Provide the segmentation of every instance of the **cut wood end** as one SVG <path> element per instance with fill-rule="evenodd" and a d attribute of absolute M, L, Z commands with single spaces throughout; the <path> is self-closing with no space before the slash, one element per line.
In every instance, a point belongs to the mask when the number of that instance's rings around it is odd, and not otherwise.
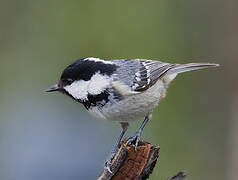
<path fill-rule="evenodd" d="M 104 171 L 97 180 L 108 180 L 113 179 L 111 180 L 128 179 L 126 180 L 135 179 L 147 179 L 152 172 L 159 156 L 159 147 L 144 141 L 140 141 L 137 148 L 137 152 L 135 152 L 134 145 L 129 145 L 127 146 L 125 141 L 123 141 L 117 153 L 112 161 L 111 165 L 111 169 L 112 173 L 108 172 L 108 170 L 104 168 Z"/>

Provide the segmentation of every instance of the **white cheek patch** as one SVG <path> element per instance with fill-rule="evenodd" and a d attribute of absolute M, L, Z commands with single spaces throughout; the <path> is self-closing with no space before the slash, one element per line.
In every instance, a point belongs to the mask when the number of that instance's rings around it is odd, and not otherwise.
<path fill-rule="evenodd" d="M 89 82 L 88 89 L 88 93 L 91 93 L 89 94 L 95 95 L 99 94 L 107 88 L 110 84 L 111 80 L 108 76 L 102 75 L 101 75 L 98 73 L 96 73 L 96 74 L 92 76 L 91 80 Z"/>
<path fill-rule="evenodd" d="M 88 94 L 97 95 L 104 91 L 110 84 L 111 80 L 108 76 L 102 75 L 98 73 L 97 73 L 93 75 L 90 80 L 87 81 L 81 80 L 73 82 L 72 84 L 64 87 L 65 90 L 71 95 L 75 98 L 78 99 L 83 100 L 87 100 L 87 98 Z"/>
<path fill-rule="evenodd" d="M 88 87 L 88 81 L 80 80 L 78 81 L 73 82 L 71 85 L 69 85 L 64 87 L 65 90 L 76 99 L 82 99 L 80 100 L 87 99 L 88 91 L 87 93 Z"/>

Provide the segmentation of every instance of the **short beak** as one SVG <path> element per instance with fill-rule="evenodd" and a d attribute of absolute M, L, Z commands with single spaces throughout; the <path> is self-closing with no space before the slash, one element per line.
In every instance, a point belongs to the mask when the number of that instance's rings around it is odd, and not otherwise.
<path fill-rule="evenodd" d="M 60 89 L 59 85 L 57 84 L 54 85 L 45 90 L 45 92 L 50 92 L 59 91 Z"/>

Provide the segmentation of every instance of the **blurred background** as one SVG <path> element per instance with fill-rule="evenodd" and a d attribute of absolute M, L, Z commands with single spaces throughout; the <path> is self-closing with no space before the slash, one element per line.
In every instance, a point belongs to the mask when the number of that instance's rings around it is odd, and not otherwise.
<path fill-rule="evenodd" d="M 52 94 L 47 94 L 43 91 L 50 85 L 57 83 L 62 70 L 76 59 L 91 56 L 107 59 L 128 58 L 140 58 L 160 60 L 173 63 L 206 62 L 220 63 L 221 67 L 185 73 L 179 76 L 171 84 L 166 97 L 154 111 L 153 118 L 146 127 L 143 133 L 143 138 L 161 147 L 159 160 L 150 179 L 154 180 L 167 178 L 182 170 L 186 171 L 191 180 L 205 180 L 235 180 L 238 176 L 238 73 L 237 69 L 238 45 L 237 1 L 233 0 L 226 1 L 218 0 L 152 0 L 148 1 L 140 0 L 123 0 L 117 1 L 97 0 L 85 1 L 79 0 L 65 1 L 0 0 L 0 176 L 0 180 L 64 180 L 95 179 L 103 169 L 104 162 L 120 132 L 120 125 L 115 123 L 97 120 L 90 116 L 82 106 L 69 98 L 58 93 Z M 139 126 L 140 121 L 131 124 L 127 136 L 131 135 Z"/>

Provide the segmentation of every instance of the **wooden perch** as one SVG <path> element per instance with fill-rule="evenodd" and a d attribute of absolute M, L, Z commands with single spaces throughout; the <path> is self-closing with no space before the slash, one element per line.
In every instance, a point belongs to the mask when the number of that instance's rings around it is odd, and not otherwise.
<path fill-rule="evenodd" d="M 102 173 L 98 179 L 99 180 L 143 180 L 147 179 L 152 172 L 156 164 L 157 160 L 159 156 L 159 152 L 160 148 L 156 146 L 144 141 L 140 141 L 137 150 L 137 152 L 135 152 L 134 147 L 134 145 L 128 145 L 127 147 L 124 141 L 122 141 L 119 149 L 115 156 L 112 160 L 110 168 L 112 172 L 111 173 L 106 169 L 104 167 L 104 172 Z M 185 180 L 186 175 L 185 172 L 179 172 L 174 176 L 168 179 L 169 180 Z"/>
<path fill-rule="evenodd" d="M 97 180 L 137 180 L 135 179 L 142 180 L 147 179 L 152 172 L 154 168 L 158 158 L 159 154 L 159 150 L 160 148 L 147 142 L 141 141 L 140 141 L 138 146 L 137 148 L 137 152 L 135 152 L 134 147 L 134 145 L 132 145 L 126 146 L 125 142 L 122 142 L 120 147 L 111 164 L 111 173 L 106 169 L 104 169 L 104 171 Z"/>

